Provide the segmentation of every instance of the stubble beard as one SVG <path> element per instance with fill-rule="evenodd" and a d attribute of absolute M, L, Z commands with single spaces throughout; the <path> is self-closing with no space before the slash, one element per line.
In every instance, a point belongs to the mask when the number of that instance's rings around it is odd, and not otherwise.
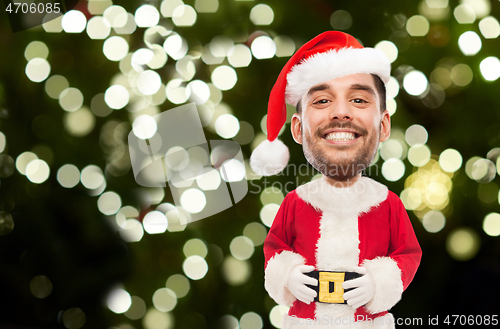
<path fill-rule="evenodd" d="M 323 138 L 319 132 L 315 134 L 317 141 L 316 143 L 310 134 L 303 134 L 303 151 L 306 159 L 317 171 L 330 178 L 337 181 L 347 181 L 356 176 L 369 166 L 372 162 L 377 150 L 380 137 L 381 125 L 378 129 L 374 128 L 369 139 L 364 143 L 354 157 L 340 156 L 338 155 L 335 157 L 335 152 L 339 152 L 351 146 L 332 146 L 328 153 L 316 145 Z M 350 125 L 337 125 L 329 128 L 345 128 Z M 330 153 L 336 158 L 330 158 Z"/>

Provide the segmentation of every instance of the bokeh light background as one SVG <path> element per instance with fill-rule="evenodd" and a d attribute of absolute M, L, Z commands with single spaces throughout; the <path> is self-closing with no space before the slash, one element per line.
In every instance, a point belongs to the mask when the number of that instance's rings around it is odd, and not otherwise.
<path fill-rule="evenodd" d="M 249 193 L 238 205 L 209 218 L 186 225 L 189 216 L 204 207 L 205 192 L 225 183 L 216 169 L 189 181 L 181 207 L 175 207 L 169 189 L 140 187 L 133 179 L 126 137 L 131 130 L 140 138 L 149 138 L 134 129 L 159 113 L 189 102 L 196 102 L 208 139 L 232 139 L 241 145 L 246 159 L 265 136 L 266 109 L 269 92 L 282 66 L 298 47 L 326 29 L 342 30 L 357 36 L 362 44 L 383 50 L 392 64 L 392 76 L 387 86 L 387 107 L 391 114 L 392 135 L 381 147 L 366 174 L 383 183 L 402 198 L 425 254 L 414 281 L 393 312 L 397 318 L 423 318 L 451 315 L 493 315 L 499 313 L 500 275 L 500 109 L 498 102 L 500 67 L 500 2 L 493 0 L 348 1 L 298 0 L 203 0 L 127 1 L 82 1 L 65 15 L 28 30 L 12 34 L 5 12 L 1 14 L 0 37 L 0 201 L 1 295 L 0 322 L 7 328 L 109 328 L 118 329 L 215 328 L 246 329 L 279 328 L 281 316 L 288 308 L 274 304 L 263 288 L 263 241 L 285 194 L 295 187 L 319 176 L 304 161 L 300 146 L 293 143 L 287 125 L 280 136 L 291 148 L 291 163 L 297 168 L 266 180 L 254 174 L 245 162 Z M 199 148 L 174 150 L 176 157 L 166 164 L 174 171 L 217 163 L 219 154 Z"/>

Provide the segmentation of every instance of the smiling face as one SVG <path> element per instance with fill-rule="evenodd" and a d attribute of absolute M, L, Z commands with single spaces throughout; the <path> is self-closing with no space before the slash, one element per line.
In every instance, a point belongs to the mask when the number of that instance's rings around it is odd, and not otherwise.
<path fill-rule="evenodd" d="M 372 75 L 359 73 L 337 78 L 311 87 L 301 100 L 302 109 L 300 114 L 295 114 L 292 119 L 291 126 L 292 134 L 296 142 L 303 145 L 303 151 L 307 160 L 314 168 L 328 177 L 331 182 L 339 181 L 349 185 L 357 180 L 363 170 L 369 166 L 375 156 L 379 142 L 386 140 L 390 134 L 390 117 L 387 110 L 381 112 L 380 108 L 381 104 L 380 97 L 377 93 L 374 79 Z"/>

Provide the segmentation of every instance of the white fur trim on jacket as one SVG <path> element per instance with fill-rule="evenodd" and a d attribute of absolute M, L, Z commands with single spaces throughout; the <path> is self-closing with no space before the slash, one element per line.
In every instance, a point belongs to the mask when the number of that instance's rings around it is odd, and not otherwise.
<path fill-rule="evenodd" d="M 362 266 L 364 266 L 373 279 L 375 286 L 375 294 L 372 300 L 365 305 L 365 307 L 368 312 L 373 314 L 388 310 L 394 306 L 401 298 L 403 290 L 403 285 L 401 277 L 401 271 L 396 261 L 389 257 L 378 257 L 372 260 L 367 260 L 363 262 Z"/>
<path fill-rule="evenodd" d="M 353 184 L 349 187 L 344 188 L 333 186 L 327 182 L 326 177 L 322 176 L 321 178 L 300 186 L 296 190 L 299 197 L 319 211 L 336 213 L 338 217 L 358 216 L 369 211 L 374 207 L 386 200 L 388 195 L 388 190 L 386 186 L 367 177 L 361 177 Z"/>
<path fill-rule="evenodd" d="M 290 306 L 296 299 L 286 287 L 290 273 L 295 266 L 300 265 L 304 265 L 306 262 L 303 256 L 290 251 L 284 250 L 279 254 L 275 254 L 268 262 L 265 270 L 264 285 L 271 298 L 278 304 Z"/>
<path fill-rule="evenodd" d="M 379 76 L 384 83 L 388 83 L 390 76 L 390 62 L 382 51 L 372 48 L 345 48 L 340 50 L 331 50 L 327 52 L 315 54 L 302 62 L 294 66 L 287 76 L 286 101 L 291 105 L 296 106 L 298 102 L 307 91 L 314 85 L 351 74 L 359 73 L 374 74 Z"/>
<path fill-rule="evenodd" d="M 320 223 L 320 236 L 317 242 L 316 257 L 316 264 L 318 269 L 336 271 L 352 271 L 359 263 L 359 245 L 358 218 L 361 213 L 366 212 L 386 199 L 387 195 L 387 187 L 366 177 L 361 177 L 351 187 L 345 188 L 335 187 L 329 184 L 324 176 L 321 178 L 297 189 L 298 195 L 304 200 L 322 211 Z"/>
<path fill-rule="evenodd" d="M 285 314 L 282 321 L 281 328 L 284 329 L 313 329 L 317 328 L 326 329 L 340 328 L 345 329 L 395 329 L 395 320 L 392 314 L 389 313 L 385 315 L 372 320 L 360 321 L 354 321 L 354 317 L 345 318 L 341 317 L 335 317 L 325 316 L 315 319 L 302 319 Z"/>

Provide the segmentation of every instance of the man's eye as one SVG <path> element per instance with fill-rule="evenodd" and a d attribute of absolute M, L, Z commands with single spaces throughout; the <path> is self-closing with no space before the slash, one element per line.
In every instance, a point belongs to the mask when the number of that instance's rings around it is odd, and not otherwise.
<path fill-rule="evenodd" d="M 354 99 L 350 101 L 356 103 L 360 104 L 363 103 L 367 103 L 367 101 L 357 98 L 359 99 Z"/>
<path fill-rule="evenodd" d="M 316 101 L 315 104 L 325 104 L 329 102 L 327 99 L 323 99 Z"/>

